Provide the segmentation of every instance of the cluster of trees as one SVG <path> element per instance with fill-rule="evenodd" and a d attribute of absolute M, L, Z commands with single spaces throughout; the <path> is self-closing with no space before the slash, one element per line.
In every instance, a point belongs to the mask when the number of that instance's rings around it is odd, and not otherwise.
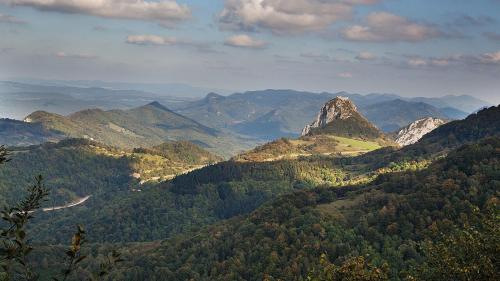
<path fill-rule="evenodd" d="M 95 148 L 87 145 L 76 146 L 72 143 L 60 143 L 41 146 L 12 151 L 12 161 L 0 170 L 0 191 L 2 195 L 0 204 L 3 205 L 20 200 L 22 195 L 19 191 L 19 187 L 26 186 L 31 182 L 34 174 L 43 174 L 52 192 L 45 205 L 60 205 L 79 197 L 107 192 L 115 192 L 128 189 L 128 185 L 132 171 L 130 167 L 130 163 L 126 157 L 110 157 L 104 154 L 96 153 Z"/>
<path fill-rule="evenodd" d="M 169 142 L 158 145 L 151 148 L 139 148 L 133 149 L 134 153 L 140 153 L 154 155 L 158 155 L 171 161 L 172 162 L 184 163 L 194 165 L 203 165 L 212 164 L 218 162 L 223 159 L 203 149 L 199 146 L 187 141 L 177 141 L 175 142 Z"/>

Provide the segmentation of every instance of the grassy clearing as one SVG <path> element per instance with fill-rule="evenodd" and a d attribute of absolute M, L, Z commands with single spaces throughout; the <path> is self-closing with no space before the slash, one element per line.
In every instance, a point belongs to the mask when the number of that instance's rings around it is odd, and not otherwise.
<path fill-rule="evenodd" d="M 348 147 L 352 149 L 356 149 L 370 151 L 375 150 L 381 148 L 381 147 L 378 143 L 371 141 L 366 141 L 335 136 L 332 136 L 332 138 L 338 141 L 340 146 Z"/>

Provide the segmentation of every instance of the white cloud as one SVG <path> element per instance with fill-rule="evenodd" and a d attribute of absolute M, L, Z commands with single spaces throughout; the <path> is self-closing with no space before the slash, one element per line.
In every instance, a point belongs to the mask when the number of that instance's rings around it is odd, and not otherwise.
<path fill-rule="evenodd" d="M 148 1 L 144 0 L 0 0 L 0 3 L 5 3 L 17 6 L 28 6 L 43 11 L 49 11 L 65 13 L 73 13 L 86 14 L 106 18 L 112 18 L 151 21 L 160 23 L 164 25 L 170 26 L 180 21 L 185 20 L 190 17 L 191 11 L 188 6 L 179 4 L 173 0 Z"/>
<path fill-rule="evenodd" d="M 136 35 L 131 35 L 127 36 L 125 42 L 129 44 L 139 45 L 146 46 L 175 46 L 184 47 L 196 50 L 196 51 L 206 53 L 217 53 L 218 51 L 213 48 L 213 44 L 209 42 L 201 42 L 183 39 L 179 39 L 174 37 L 169 37 L 156 35 L 146 34 L 140 34 Z"/>
<path fill-rule="evenodd" d="M 225 41 L 225 45 L 234 47 L 249 48 L 262 48 L 266 46 L 266 42 L 259 40 L 257 40 L 247 35 L 242 34 L 240 35 L 235 35 L 230 37 Z"/>
<path fill-rule="evenodd" d="M 322 30 L 334 23 L 340 20 L 348 19 L 352 16 L 353 6 L 357 5 L 372 4 L 379 0 L 344 0 L 336 1 L 314 0 L 226 0 L 224 9 L 219 16 L 219 22 L 222 28 L 234 30 L 249 30 L 266 29 L 279 34 L 300 33 L 310 31 L 315 31 Z"/>
<path fill-rule="evenodd" d="M 347 79 L 353 78 L 353 74 L 349 72 L 343 72 L 338 74 L 337 73 L 337 77 Z"/>
<path fill-rule="evenodd" d="M 452 58 L 432 58 L 412 57 L 414 58 L 410 58 L 407 62 L 408 65 L 414 67 L 421 67 L 432 66 L 441 67 L 448 66 L 451 62 Z"/>
<path fill-rule="evenodd" d="M 68 53 L 61 51 L 55 54 L 56 57 L 60 58 L 64 58 L 81 59 L 93 59 L 97 58 L 97 56 L 89 54 L 81 53 Z"/>
<path fill-rule="evenodd" d="M 165 37 L 154 35 L 131 35 L 126 38 L 126 43 L 140 45 L 172 45 L 177 43 L 177 39 L 172 37 Z"/>
<path fill-rule="evenodd" d="M 481 54 L 480 61 L 487 64 L 500 64 L 500 51 L 496 51 L 498 52 L 488 53 L 486 53 L 482 55 Z"/>
<path fill-rule="evenodd" d="M 418 67 L 423 66 L 427 66 L 428 64 L 427 60 L 420 58 L 413 58 L 407 61 L 410 66 Z"/>
<path fill-rule="evenodd" d="M 444 67 L 452 65 L 457 66 L 459 65 L 468 67 L 473 66 L 493 66 L 495 67 L 500 66 L 500 49 L 499 51 L 487 53 L 479 54 L 457 54 L 449 56 L 441 57 L 431 57 L 411 56 L 407 56 L 406 64 L 413 67 Z"/>
<path fill-rule="evenodd" d="M 377 57 L 373 54 L 369 52 L 363 52 L 359 53 L 356 57 L 356 59 L 361 60 L 375 60 Z"/>
<path fill-rule="evenodd" d="M 17 17 L 10 15 L 0 13 L 0 23 L 15 24 L 25 24 L 26 22 L 17 18 Z"/>
<path fill-rule="evenodd" d="M 407 41 L 414 42 L 421 41 L 440 36 L 441 32 L 433 27 L 426 25 L 417 23 L 400 16 L 385 12 L 373 12 L 368 15 L 363 25 L 353 25 L 342 30 L 342 36 L 346 39 L 356 41 Z"/>
<path fill-rule="evenodd" d="M 437 66 L 446 66 L 450 64 L 450 63 L 449 59 L 443 58 L 439 58 L 441 59 L 433 59 L 431 60 L 431 64 Z"/>

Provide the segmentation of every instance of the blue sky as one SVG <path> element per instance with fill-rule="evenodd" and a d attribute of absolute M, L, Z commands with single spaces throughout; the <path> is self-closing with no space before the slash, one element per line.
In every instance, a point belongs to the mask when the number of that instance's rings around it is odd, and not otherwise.
<path fill-rule="evenodd" d="M 156 0 L 0 0 L 0 79 L 21 78 L 181 83 L 210 88 L 218 88 L 238 91 L 271 88 L 285 88 L 316 91 L 345 91 L 363 93 L 381 92 L 412 96 L 440 96 L 450 94 L 467 94 L 479 97 L 496 103 L 500 102 L 500 0 L 399 0 L 198 0 Z"/>

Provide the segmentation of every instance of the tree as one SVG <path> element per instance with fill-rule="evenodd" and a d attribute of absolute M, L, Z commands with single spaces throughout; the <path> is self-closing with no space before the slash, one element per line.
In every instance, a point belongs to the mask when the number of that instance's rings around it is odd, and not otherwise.
<path fill-rule="evenodd" d="M 388 266 L 386 263 L 381 267 L 374 266 L 366 261 L 365 257 L 362 256 L 351 258 L 342 263 L 342 265 L 338 266 L 330 262 L 325 254 L 323 254 L 320 261 L 321 267 L 312 272 L 308 277 L 308 281 L 381 281 L 388 280 Z"/>

